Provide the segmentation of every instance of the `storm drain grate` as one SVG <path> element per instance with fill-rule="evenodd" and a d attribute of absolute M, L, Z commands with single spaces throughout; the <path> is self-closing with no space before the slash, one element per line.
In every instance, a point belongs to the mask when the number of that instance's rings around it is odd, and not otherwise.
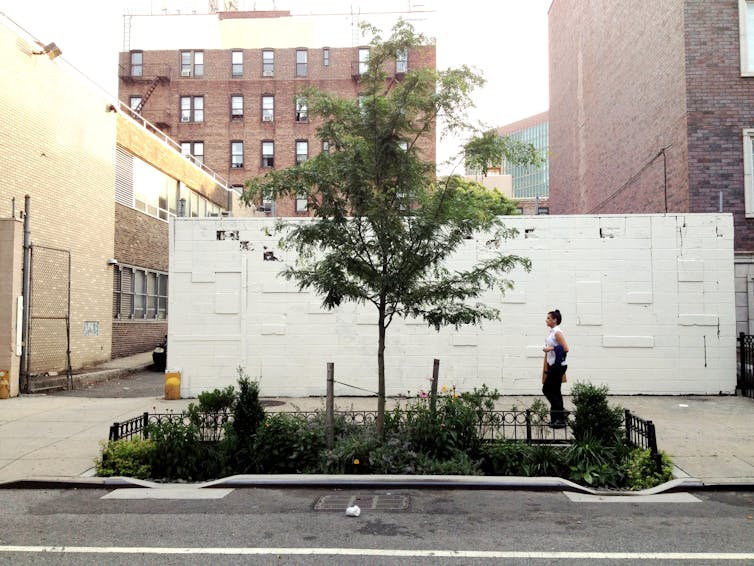
<path fill-rule="evenodd" d="M 347 507 L 356 505 L 363 510 L 404 510 L 409 508 L 409 497 L 405 495 L 359 495 L 335 494 L 333 495 L 326 495 L 317 499 L 314 505 L 314 510 L 323 511 L 345 511 Z"/>

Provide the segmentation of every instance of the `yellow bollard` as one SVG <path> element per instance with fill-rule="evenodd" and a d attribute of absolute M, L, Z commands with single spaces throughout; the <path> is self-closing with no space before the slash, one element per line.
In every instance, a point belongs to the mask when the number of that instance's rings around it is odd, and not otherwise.
<path fill-rule="evenodd" d="M 165 371 L 165 400 L 176 400 L 180 399 L 181 372 L 177 370 Z"/>
<path fill-rule="evenodd" d="M 0 399 L 8 399 L 10 396 L 10 384 L 9 380 L 10 376 L 10 372 L 6 370 L 0 370 Z"/>

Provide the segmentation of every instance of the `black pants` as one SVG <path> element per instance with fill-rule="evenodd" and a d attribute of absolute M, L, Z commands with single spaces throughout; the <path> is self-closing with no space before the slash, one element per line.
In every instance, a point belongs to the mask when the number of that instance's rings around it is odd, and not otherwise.
<path fill-rule="evenodd" d="M 543 393 L 551 405 L 550 416 L 551 422 L 565 422 L 565 414 L 562 393 L 561 395 L 562 375 L 567 371 L 567 366 L 548 366 L 546 377 L 542 390 Z"/>

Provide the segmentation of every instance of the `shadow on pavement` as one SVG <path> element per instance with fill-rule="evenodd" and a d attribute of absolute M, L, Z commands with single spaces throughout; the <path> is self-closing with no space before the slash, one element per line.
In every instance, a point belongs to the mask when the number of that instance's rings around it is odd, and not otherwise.
<path fill-rule="evenodd" d="M 153 397 L 164 397 L 165 371 L 158 371 L 152 364 L 145 369 L 123 376 L 84 385 L 78 385 L 72 390 L 50 391 L 48 395 L 100 398 L 130 398 Z"/>

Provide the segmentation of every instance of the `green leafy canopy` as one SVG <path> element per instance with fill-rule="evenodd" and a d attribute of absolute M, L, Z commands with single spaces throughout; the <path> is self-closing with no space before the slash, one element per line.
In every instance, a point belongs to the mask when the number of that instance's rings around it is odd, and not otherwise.
<path fill-rule="evenodd" d="M 432 328 L 473 324 L 500 316 L 497 310 L 479 300 L 488 289 L 508 290 L 514 284 L 506 277 L 515 267 L 530 269 L 529 259 L 500 252 L 499 244 L 516 233 L 503 225 L 499 215 L 513 213 L 515 204 L 457 176 L 435 177 L 435 164 L 421 157 L 432 147 L 439 118 L 448 132 L 474 131 L 467 118 L 473 89 L 483 84 L 483 78 L 468 66 L 441 71 L 416 65 L 399 78 L 386 72 L 402 54 L 411 53 L 412 61 L 434 51 L 426 49 L 433 42 L 400 20 L 385 41 L 374 27 L 364 26 L 373 36 L 366 71 L 359 77 L 358 99 L 346 99 L 316 88 L 302 89 L 296 96 L 305 98 L 310 118 L 317 122 L 317 136 L 331 148 L 296 166 L 248 180 L 242 198 L 248 206 L 263 198 L 283 196 L 306 198 L 316 218 L 310 222 L 281 222 L 282 245 L 298 253 L 296 263 L 285 268 L 282 275 L 319 294 L 328 310 L 348 301 L 376 306 L 380 333 L 378 360 L 381 398 L 384 398 L 384 332 L 396 316 L 424 319 Z M 467 143 L 463 160 L 477 164 L 508 157 L 535 163 L 536 153 L 505 153 L 510 146 L 489 133 Z M 481 233 L 488 246 L 479 262 L 465 270 L 450 269 L 447 262 L 465 240 Z"/>

